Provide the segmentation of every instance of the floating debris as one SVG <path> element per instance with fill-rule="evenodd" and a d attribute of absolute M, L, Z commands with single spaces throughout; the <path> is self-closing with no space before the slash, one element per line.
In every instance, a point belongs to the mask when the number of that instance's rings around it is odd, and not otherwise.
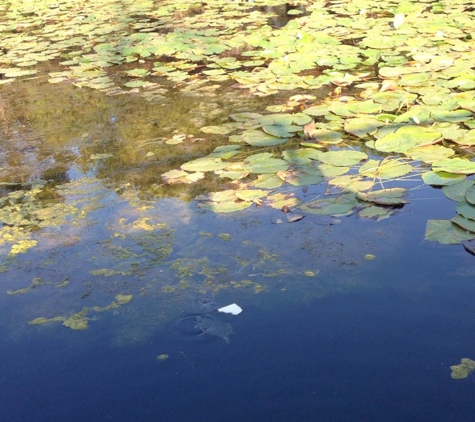
<path fill-rule="evenodd" d="M 236 304 L 234 303 L 232 304 L 218 309 L 219 312 L 224 313 L 229 313 L 235 315 L 237 315 L 241 313 L 242 312 L 242 308 Z"/>

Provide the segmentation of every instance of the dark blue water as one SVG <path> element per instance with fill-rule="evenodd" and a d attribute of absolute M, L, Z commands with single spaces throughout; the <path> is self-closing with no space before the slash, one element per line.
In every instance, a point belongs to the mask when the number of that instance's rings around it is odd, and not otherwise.
<path fill-rule="evenodd" d="M 435 279 L 421 290 L 417 279 L 412 280 L 413 286 L 397 285 L 400 281 L 386 273 L 386 279 L 379 289 L 336 295 L 307 303 L 266 312 L 249 306 L 241 315 L 227 317 L 234 330 L 229 344 L 215 336 L 183 336 L 174 325 L 159 332 L 146 344 L 117 347 L 111 345 L 109 331 L 112 318 L 99 321 L 85 333 L 72 332 L 61 327 L 51 328 L 47 334 L 32 327 L 30 335 L 17 342 L 8 341 L 1 344 L 0 412 L 2 421 L 192 421 L 379 421 L 473 421 L 475 379 L 452 380 L 449 365 L 459 364 L 461 358 L 475 356 L 473 280 L 458 279 L 456 286 Z M 154 357 L 165 352 L 171 356 L 160 363 Z M 429 270 L 425 275 L 438 276 Z"/>
<path fill-rule="evenodd" d="M 112 421 L 121 422 L 199 422 L 218 421 L 329 422 L 474 421 L 475 375 L 463 380 L 452 380 L 450 366 L 459 364 L 462 358 L 475 358 L 475 258 L 458 246 L 445 246 L 423 240 L 426 218 L 448 218 L 453 211 L 449 202 L 434 202 L 434 207 L 415 199 L 411 206 L 396 216 L 381 222 L 345 219 L 335 227 L 322 227 L 308 216 L 297 226 L 273 226 L 267 219 L 253 225 L 251 220 L 216 219 L 207 215 L 199 217 L 196 224 L 216 233 L 233 230 L 233 236 L 268 241 L 282 257 L 304 270 L 311 265 L 323 268 L 318 277 L 308 279 L 301 290 L 292 290 L 300 281 L 283 275 L 276 288 L 258 295 L 226 292 L 222 306 L 237 300 L 244 310 L 241 315 L 218 315 L 219 322 L 233 325 L 229 344 L 220 337 L 180 330 L 179 320 L 187 315 L 185 308 L 162 324 L 146 323 L 161 315 L 162 296 L 136 297 L 116 313 L 105 312 L 84 331 L 68 330 L 59 323 L 29 327 L 26 321 L 43 313 L 34 304 L 63 294 L 53 287 L 40 287 L 27 295 L 2 296 L 0 339 L 0 422 Z M 135 322 L 138 330 L 137 341 L 116 341 L 122 324 Z M 352 262 L 353 257 L 374 252 L 377 260 Z M 99 302 L 95 290 L 91 298 L 79 299 L 79 303 L 106 304 L 111 300 Z M 333 249 L 329 257 L 317 248 Z M 161 362 L 155 358 L 163 353 L 170 356 Z M 16 288 L 28 285 L 24 280 Z"/>

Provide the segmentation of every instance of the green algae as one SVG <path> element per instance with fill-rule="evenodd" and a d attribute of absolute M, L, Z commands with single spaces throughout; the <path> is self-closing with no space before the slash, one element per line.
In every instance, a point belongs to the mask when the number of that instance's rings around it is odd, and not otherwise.
<path fill-rule="evenodd" d="M 30 326 L 31 325 L 39 325 L 46 324 L 52 322 L 64 322 L 65 320 L 65 318 L 60 316 L 58 316 L 51 318 L 39 317 L 32 320 L 28 322 Z"/>
<path fill-rule="evenodd" d="M 119 308 L 119 307 L 128 303 L 133 299 L 133 295 L 129 295 L 117 294 L 115 298 L 115 301 L 113 301 L 108 305 L 104 307 L 95 306 L 91 308 L 93 311 L 100 312 L 108 311 L 110 310 Z"/>
<path fill-rule="evenodd" d="M 51 282 L 41 282 L 41 278 L 37 277 L 33 278 L 32 283 L 28 287 L 20 289 L 14 291 L 10 290 L 7 290 L 7 294 L 10 295 L 24 294 L 29 292 L 35 288 L 41 285 L 44 285 L 51 284 Z"/>
<path fill-rule="evenodd" d="M 168 359 L 169 357 L 169 355 L 167 354 L 161 354 L 156 357 L 156 360 L 161 363 Z"/>
<path fill-rule="evenodd" d="M 100 276 L 109 277 L 117 275 L 119 275 L 123 277 L 127 276 L 129 274 L 127 272 L 114 270 L 112 269 L 103 268 L 101 269 L 95 270 L 91 270 L 90 273 L 94 276 Z"/>
<path fill-rule="evenodd" d="M 89 312 L 89 308 L 83 308 L 83 310 L 71 316 L 65 320 L 64 321 L 62 325 L 69 328 L 73 330 L 85 330 L 88 326 L 88 320 L 86 317 L 87 313 Z"/>
<path fill-rule="evenodd" d="M 464 379 L 468 377 L 471 372 L 475 370 L 475 361 L 467 358 L 462 358 L 460 364 L 458 365 L 454 365 L 450 367 L 451 371 L 451 377 L 454 379 Z"/>

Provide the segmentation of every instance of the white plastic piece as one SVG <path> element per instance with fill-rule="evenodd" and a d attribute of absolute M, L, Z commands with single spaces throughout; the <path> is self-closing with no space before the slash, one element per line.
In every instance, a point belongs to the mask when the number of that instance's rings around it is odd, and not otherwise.
<path fill-rule="evenodd" d="M 219 312 L 225 313 L 229 313 L 235 315 L 237 315 L 241 313 L 242 312 L 242 308 L 236 304 L 234 303 L 229 305 L 218 309 Z"/>

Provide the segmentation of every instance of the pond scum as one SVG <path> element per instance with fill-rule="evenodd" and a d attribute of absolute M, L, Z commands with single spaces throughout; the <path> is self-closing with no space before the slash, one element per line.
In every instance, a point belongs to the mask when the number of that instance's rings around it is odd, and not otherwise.
<path fill-rule="evenodd" d="M 0 83 L 3 91 L 20 89 L 22 83 L 46 77 L 50 84 L 72 85 L 86 96 L 93 89 L 104 98 L 124 97 L 135 106 L 138 97 L 167 112 L 172 92 L 187 99 L 162 121 L 164 136 L 146 132 L 146 137 L 126 130 L 113 117 L 97 131 L 109 130 L 110 139 L 97 139 L 90 133 L 76 139 L 83 143 L 74 162 L 80 169 L 98 175 L 60 183 L 30 175 L 16 181 L 8 160 L 0 156 L 2 173 L 0 205 L 0 270 L 5 274 L 28 260 L 32 252 L 65 247 L 75 251 L 84 246 L 86 230 L 101 220 L 100 211 L 115 199 L 121 204 L 103 231 L 90 260 L 89 275 L 102 281 L 84 284 L 83 300 L 93 300 L 96 288 L 114 292 L 116 299 L 108 305 L 48 310 L 50 316 L 31 318 L 30 323 L 60 322 L 71 329 L 83 329 L 102 311 L 131 306 L 139 296 L 174 293 L 185 301 L 197 294 L 212 294 L 237 288 L 255 293 L 282 288 L 262 280 L 288 278 L 318 279 L 319 267 L 297 270 L 281 256 L 254 242 L 234 240 L 234 233 L 203 233 L 194 239 L 193 250 L 177 247 L 182 235 L 167 222 L 157 219 L 153 211 L 156 199 L 176 195 L 201 209 L 223 214 L 268 207 L 284 211 L 290 223 L 308 215 L 345 216 L 353 214 L 378 221 L 390 217 L 409 202 L 408 183 L 439 187 L 456 205 L 453 219 L 427 221 L 426 239 L 452 245 L 475 239 L 475 198 L 473 150 L 475 135 L 474 13 L 470 3 L 461 0 L 433 2 L 415 1 L 299 1 L 286 6 L 278 2 L 181 1 L 117 0 L 11 2 L 0 4 Z M 65 292 L 80 282 L 72 274 L 52 280 L 37 276 L 19 288 L 14 282 L 6 293 L 17 297 L 53 287 Z M 113 176 L 126 166 L 152 169 L 154 181 L 145 187 L 136 179 L 125 182 Z M 322 193 L 308 202 L 303 194 L 309 187 L 324 185 Z M 8 109 L 0 103 L 1 118 L 7 121 Z M 221 102 L 234 96 L 234 107 L 223 106 Z M 178 115 L 186 129 L 172 127 Z M 139 282 L 135 285 L 119 282 L 131 277 Z M 46 269 L 55 262 L 45 258 L 42 264 Z M 260 274 L 257 282 L 247 274 Z M 125 146 L 122 136 L 133 142 Z"/>

